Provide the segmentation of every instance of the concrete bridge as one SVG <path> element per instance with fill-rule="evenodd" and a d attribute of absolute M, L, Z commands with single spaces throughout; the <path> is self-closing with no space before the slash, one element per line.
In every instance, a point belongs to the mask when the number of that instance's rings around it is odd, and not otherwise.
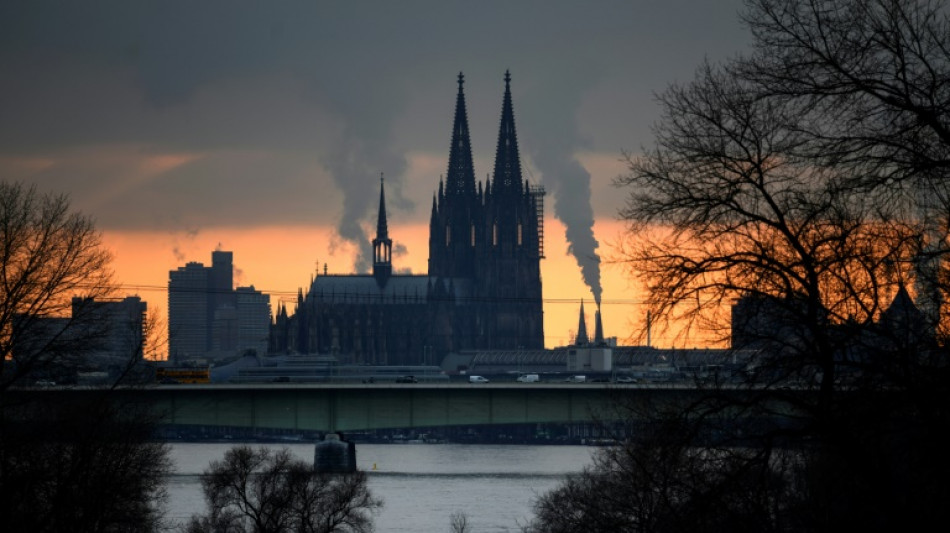
<path fill-rule="evenodd" d="M 618 408 L 618 402 L 648 398 L 652 401 L 684 401 L 703 393 L 693 388 L 675 385 L 557 384 L 533 383 L 528 384 L 281 384 L 225 385 L 173 385 L 124 390 L 120 394 L 135 402 L 147 402 L 163 415 L 163 423 L 176 425 L 217 426 L 286 430 L 351 431 L 396 428 L 419 428 L 449 426 L 547 423 L 576 423 L 621 420 L 630 416 Z"/>

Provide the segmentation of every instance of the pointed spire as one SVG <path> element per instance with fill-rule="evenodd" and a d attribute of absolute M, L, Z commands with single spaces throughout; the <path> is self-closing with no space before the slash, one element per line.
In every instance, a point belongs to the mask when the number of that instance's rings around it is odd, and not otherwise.
<path fill-rule="evenodd" d="M 522 179 L 519 154 L 510 87 L 511 75 L 506 70 L 505 77 L 505 90 L 495 162 L 492 187 L 496 194 L 503 190 L 520 190 L 522 186 Z"/>
<path fill-rule="evenodd" d="M 380 200 L 378 216 L 377 235 L 372 242 L 374 253 L 373 274 L 381 288 L 385 287 L 388 280 L 392 273 L 392 241 L 388 235 L 388 227 L 386 218 L 384 188 L 384 178 L 381 172 L 380 183 Z"/>
<path fill-rule="evenodd" d="M 604 336 L 600 308 L 599 304 L 595 313 L 595 331 L 594 344 L 600 346 L 605 345 L 605 341 Z"/>
<path fill-rule="evenodd" d="M 464 75 L 460 72 L 458 76 L 458 90 L 453 128 L 446 183 L 446 195 L 451 197 L 458 196 L 472 197 L 475 192 L 475 178 L 465 100 L 463 88 L 464 80 Z"/>
<path fill-rule="evenodd" d="M 377 239 L 382 240 L 388 238 L 388 228 L 385 204 L 384 185 L 384 177 L 383 173 L 380 173 L 380 195 L 378 212 L 377 235 Z"/>
<path fill-rule="evenodd" d="M 918 308 L 909 294 L 902 280 L 899 284 L 898 291 L 889 307 L 882 312 L 882 321 L 889 322 L 914 320 L 923 320 L 922 312 Z"/>
<path fill-rule="evenodd" d="M 580 346 L 589 344 L 589 338 L 587 332 L 585 316 L 584 309 L 583 298 L 582 300 L 579 315 L 579 321 L 575 345 Z"/>
<path fill-rule="evenodd" d="M 910 309 L 917 309 L 903 282 L 900 281 L 898 291 L 888 309 L 888 310 L 893 309 L 897 311 L 904 312 Z"/>

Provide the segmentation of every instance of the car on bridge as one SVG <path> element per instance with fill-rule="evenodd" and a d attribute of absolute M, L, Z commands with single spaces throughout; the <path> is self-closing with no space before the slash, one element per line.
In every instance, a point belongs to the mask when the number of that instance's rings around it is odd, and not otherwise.
<path fill-rule="evenodd" d="M 490 381 L 486 378 L 482 376 L 474 375 L 469 377 L 469 383 L 489 383 Z"/>

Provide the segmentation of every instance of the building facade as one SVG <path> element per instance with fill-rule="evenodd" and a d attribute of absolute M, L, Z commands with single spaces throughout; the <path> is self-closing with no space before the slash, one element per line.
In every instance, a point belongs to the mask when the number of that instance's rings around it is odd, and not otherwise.
<path fill-rule="evenodd" d="M 232 333 L 220 331 L 229 327 L 228 321 L 235 315 L 235 297 L 233 289 L 233 253 L 229 251 L 214 251 L 210 268 L 199 262 L 189 262 L 185 266 L 169 272 L 168 299 L 168 321 L 169 357 L 172 362 L 206 356 L 213 351 L 230 350 L 234 348 L 227 345 Z"/>
<path fill-rule="evenodd" d="M 264 355 L 268 352 L 271 320 L 270 296 L 257 290 L 252 285 L 248 287 L 239 287 L 235 289 L 236 331 L 236 351 L 242 354 L 252 352 L 257 355 Z"/>
<path fill-rule="evenodd" d="M 293 313 L 281 305 L 272 333 L 272 351 L 283 352 L 334 354 L 348 362 L 371 364 L 437 364 L 447 352 L 469 349 L 541 349 L 544 344 L 540 260 L 543 256 L 543 188 L 531 186 L 522 175 L 511 92 L 511 78 L 507 72 L 493 175 L 484 183 L 476 181 L 462 77 L 460 73 L 447 172 L 433 197 L 430 224 L 428 273 L 424 275 L 394 275 L 385 204 L 385 189 L 381 181 L 372 275 L 317 275 L 306 292 L 300 290 Z"/>
<path fill-rule="evenodd" d="M 132 359 L 139 360 L 143 358 L 147 340 L 147 303 L 137 296 L 130 296 L 122 299 L 106 300 L 95 300 L 91 298 L 73 297 L 72 302 L 72 317 L 85 316 L 84 321 L 90 325 L 86 329 L 95 335 L 89 347 L 95 355 L 127 360 Z"/>

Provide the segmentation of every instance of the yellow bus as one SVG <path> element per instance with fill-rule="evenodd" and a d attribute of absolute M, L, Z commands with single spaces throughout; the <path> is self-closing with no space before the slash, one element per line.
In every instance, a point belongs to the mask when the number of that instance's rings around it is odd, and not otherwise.
<path fill-rule="evenodd" d="M 206 384 L 210 382 L 210 368 L 206 367 L 202 368 L 168 368 L 160 367 L 156 369 L 156 381 L 159 383 L 171 383 Z"/>

